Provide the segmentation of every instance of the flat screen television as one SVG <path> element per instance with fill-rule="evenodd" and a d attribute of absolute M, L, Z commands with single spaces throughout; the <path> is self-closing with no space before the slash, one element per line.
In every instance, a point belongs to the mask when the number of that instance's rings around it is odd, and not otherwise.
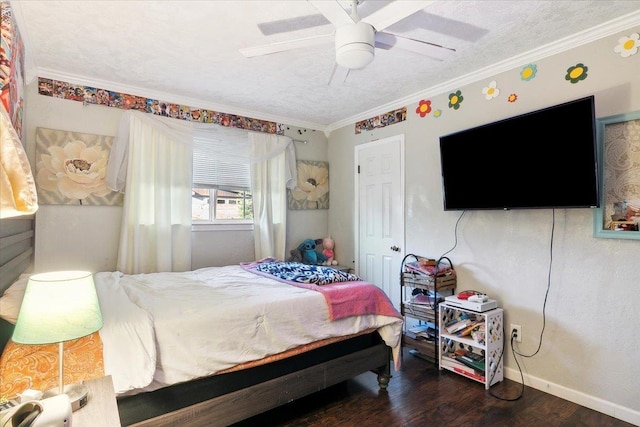
<path fill-rule="evenodd" d="M 590 96 L 440 137 L 441 170 L 443 187 L 444 209 L 449 210 L 568 208 L 590 208 L 599 207 L 599 195 L 594 97 Z"/>

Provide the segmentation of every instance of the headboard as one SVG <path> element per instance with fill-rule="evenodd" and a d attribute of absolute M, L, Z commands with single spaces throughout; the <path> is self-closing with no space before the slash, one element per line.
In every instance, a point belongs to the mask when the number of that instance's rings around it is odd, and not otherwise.
<path fill-rule="evenodd" d="M 4 218 L 0 219 L 0 296 L 23 273 L 30 271 L 33 267 L 34 243 L 35 215 L 24 216 L 11 218 Z M 2 351 L 7 341 L 11 337 L 13 330 L 13 325 L 0 318 L 0 354 Z"/>
<path fill-rule="evenodd" d="M 19 217 L 0 219 L 0 296 L 22 273 L 26 272 L 32 268 L 34 248 L 34 239 L 35 219 L 34 215 Z"/>
<path fill-rule="evenodd" d="M 12 336 L 13 335 L 14 325 L 4 319 L 0 318 L 0 355 L 7 343 Z"/>

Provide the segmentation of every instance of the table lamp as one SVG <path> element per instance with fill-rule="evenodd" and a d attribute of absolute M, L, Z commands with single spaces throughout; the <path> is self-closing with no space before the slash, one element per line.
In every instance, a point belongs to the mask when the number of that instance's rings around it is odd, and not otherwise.
<path fill-rule="evenodd" d="M 59 387 L 44 392 L 44 398 L 59 394 L 67 394 L 71 400 L 73 411 L 87 404 L 87 387 L 78 383 L 64 387 L 63 368 L 63 343 L 89 335 L 99 330 L 103 325 L 102 317 L 92 274 L 85 271 L 59 271 L 33 275 L 29 277 L 20 311 L 17 320 L 12 338 L 14 342 L 24 344 L 44 344 L 59 343 Z"/>

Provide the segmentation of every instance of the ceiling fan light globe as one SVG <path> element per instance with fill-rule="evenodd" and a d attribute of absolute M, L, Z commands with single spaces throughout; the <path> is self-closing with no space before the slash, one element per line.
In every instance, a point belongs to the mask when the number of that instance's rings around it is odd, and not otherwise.
<path fill-rule="evenodd" d="M 336 53 L 336 61 L 338 65 L 351 69 L 359 69 L 364 67 L 373 61 L 374 55 L 374 49 L 369 45 L 357 43 L 359 44 L 351 44 L 344 47 Z"/>
<path fill-rule="evenodd" d="M 363 68 L 373 60 L 375 48 L 375 30 L 371 25 L 363 22 L 357 22 L 357 23 L 345 25 L 337 28 L 335 33 L 336 61 L 338 65 L 351 69 Z"/>

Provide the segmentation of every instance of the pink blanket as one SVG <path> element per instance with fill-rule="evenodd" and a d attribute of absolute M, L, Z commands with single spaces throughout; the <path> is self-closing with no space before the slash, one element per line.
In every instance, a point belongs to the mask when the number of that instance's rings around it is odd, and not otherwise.
<path fill-rule="evenodd" d="M 248 271 L 274 279 L 284 283 L 322 293 L 326 300 L 329 307 L 330 319 L 335 320 L 351 316 L 374 314 L 402 318 L 401 314 L 394 307 L 386 293 L 376 286 L 370 283 L 363 281 L 357 281 L 339 282 L 320 286 L 310 283 L 304 283 L 281 279 L 281 278 L 265 272 L 259 271 L 254 268 L 262 261 L 258 261 L 253 263 L 242 263 L 241 266 Z"/>
<path fill-rule="evenodd" d="M 286 282 L 292 285 L 309 289 L 319 292 L 323 294 L 329 306 L 330 318 L 334 320 L 346 317 L 368 314 L 375 314 L 401 318 L 400 314 L 393 306 L 387 295 L 378 287 L 370 283 L 362 281 L 356 281 L 354 282 L 343 282 L 321 286 L 310 284 L 291 282 Z"/>

